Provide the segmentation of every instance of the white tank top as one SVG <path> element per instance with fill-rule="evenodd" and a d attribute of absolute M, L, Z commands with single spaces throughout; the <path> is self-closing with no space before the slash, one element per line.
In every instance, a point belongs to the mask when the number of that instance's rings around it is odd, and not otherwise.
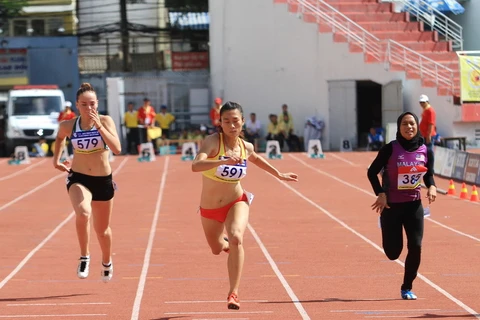
<path fill-rule="evenodd" d="M 88 130 L 82 130 L 80 127 L 80 115 L 76 120 L 74 125 L 70 139 L 72 144 L 74 153 L 78 153 L 87 154 L 93 153 L 109 149 L 97 129 L 93 126 Z"/>

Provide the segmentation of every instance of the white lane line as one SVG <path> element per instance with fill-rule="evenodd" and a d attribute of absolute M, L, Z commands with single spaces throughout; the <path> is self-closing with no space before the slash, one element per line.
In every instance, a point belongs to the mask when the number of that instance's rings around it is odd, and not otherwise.
<path fill-rule="evenodd" d="M 225 303 L 225 300 L 195 300 L 191 301 L 166 301 L 163 303 L 168 304 L 195 304 L 200 303 L 198 304 L 209 303 Z M 242 303 L 264 303 L 269 302 L 268 300 L 242 300 Z"/>
<path fill-rule="evenodd" d="M 139 281 L 132 311 L 131 319 L 136 320 L 139 318 L 140 308 L 143 295 L 150 262 L 151 255 L 152 249 L 157 227 L 161 205 L 167 177 L 169 161 L 168 155 L 165 160 L 158 194 L 155 209 L 154 216 L 151 227 L 147 247 L 145 253 L 143 265 Z"/>
<path fill-rule="evenodd" d="M 47 317 L 92 317 L 103 316 L 107 316 L 107 314 L 40 314 L 34 314 L 30 315 L 0 315 L 0 318 L 28 318 Z"/>
<path fill-rule="evenodd" d="M 0 282 L 0 290 L 24 267 L 27 263 L 50 239 L 54 237 L 57 232 L 75 216 L 75 212 L 73 210 L 50 234 L 31 251 L 27 255 L 17 266 L 15 269 Z M 128 158 L 125 158 L 118 167 L 113 173 L 115 175 L 122 169 Z"/>
<path fill-rule="evenodd" d="M 233 312 L 166 312 L 165 315 L 192 315 L 211 314 L 227 314 L 231 315 L 232 313 Z M 270 314 L 274 312 L 272 311 L 250 311 L 252 312 L 244 311 L 236 311 L 233 313 L 237 314 Z"/>
<path fill-rule="evenodd" d="M 300 192 L 286 183 L 280 180 L 275 179 L 282 184 L 310 204 L 338 223 L 346 229 L 350 231 L 372 246 L 383 254 L 385 253 L 382 248 L 372 241 L 363 235 L 352 228 L 327 210 L 322 207 L 315 202 L 310 199 Z M 433 288 L 442 294 L 450 300 L 455 303 L 463 309 L 471 314 L 478 319 L 480 319 L 480 315 L 474 310 L 455 297 L 439 286 L 434 283 L 423 275 L 418 272 L 418 277 Z M 398 259 L 394 261 L 404 267 L 404 263 Z M 304 162 L 294 156 L 291 157 L 299 160 L 296 161 Z M 352 185 L 354 187 L 361 190 L 363 190 L 357 187 Z M 342 180 L 335 177 L 336 180 Z"/>
<path fill-rule="evenodd" d="M 108 305 L 112 303 L 108 302 L 81 302 L 79 303 L 27 303 L 7 304 L 8 307 L 12 307 L 37 306 L 65 306 L 84 305 Z"/>
<path fill-rule="evenodd" d="M 2 177 L 0 177 L 0 181 L 3 181 L 19 175 L 25 172 L 29 171 L 34 168 L 48 160 L 46 159 L 44 159 L 40 161 L 27 167 L 17 171 L 9 175 Z"/>
<path fill-rule="evenodd" d="M 372 197 L 377 198 L 373 193 L 366 190 L 355 185 L 349 183 L 337 177 L 319 169 L 292 155 L 289 156 L 291 157 L 305 166 L 319 173 L 337 181 L 348 186 L 366 194 Z M 480 243 L 480 238 L 478 238 L 469 234 L 465 233 L 443 224 L 437 221 L 431 217 L 425 219 L 459 235 L 464 236 Z M 480 204 L 480 202 L 478 203 L 470 202 L 476 204 Z"/>
<path fill-rule="evenodd" d="M 283 275 L 276 264 L 274 260 L 271 256 L 254 229 L 249 223 L 247 226 L 249 230 L 252 234 L 263 253 L 270 265 L 272 269 L 280 281 L 287 293 L 297 309 L 303 320 L 309 320 L 310 318 L 306 311 L 292 289 Z"/>
<path fill-rule="evenodd" d="M 65 173 L 61 173 L 57 175 L 38 186 L 25 193 L 11 201 L 5 204 L 0 207 L 0 211 L 1 211 L 16 203 L 30 195 L 43 188 L 60 178 L 65 176 Z"/>

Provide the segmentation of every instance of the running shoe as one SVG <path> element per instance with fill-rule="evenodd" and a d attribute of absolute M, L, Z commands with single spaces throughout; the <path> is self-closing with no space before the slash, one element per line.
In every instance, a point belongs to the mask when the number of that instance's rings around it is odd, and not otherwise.
<path fill-rule="evenodd" d="M 89 273 L 89 271 L 90 257 L 80 257 L 79 262 L 77 269 L 77 275 L 80 279 L 84 279 L 88 277 Z"/>
<path fill-rule="evenodd" d="M 109 266 L 105 266 L 102 262 L 102 268 L 101 273 L 102 281 L 106 283 L 110 281 L 112 279 L 113 275 L 113 265 L 111 262 Z"/>
<path fill-rule="evenodd" d="M 232 293 L 228 296 L 227 301 L 228 310 L 229 309 L 239 310 L 240 309 L 240 305 L 239 300 L 237 294 L 233 293 Z"/>
<path fill-rule="evenodd" d="M 417 297 L 414 293 L 409 290 L 401 290 L 401 295 L 402 299 L 407 300 L 416 300 L 417 298 Z"/>

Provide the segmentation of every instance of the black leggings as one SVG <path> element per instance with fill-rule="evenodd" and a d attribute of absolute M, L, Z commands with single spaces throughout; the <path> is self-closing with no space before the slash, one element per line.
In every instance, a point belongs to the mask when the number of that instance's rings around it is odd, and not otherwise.
<path fill-rule="evenodd" d="M 389 203 L 390 209 L 384 209 L 381 215 L 382 243 L 385 254 L 391 260 L 396 260 L 401 254 L 403 247 L 403 242 L 402 225 L 405 230 L 407 241 L 407 246 L 408 252 L 406 258 L 405 265 L 404 280 L 400 290 L 411 290 L 413 282 L 417 275 L 421 259 L 421 250 L 424 228 L 424 216 L 423 207 L 420 200 L 404 203 Z"/>

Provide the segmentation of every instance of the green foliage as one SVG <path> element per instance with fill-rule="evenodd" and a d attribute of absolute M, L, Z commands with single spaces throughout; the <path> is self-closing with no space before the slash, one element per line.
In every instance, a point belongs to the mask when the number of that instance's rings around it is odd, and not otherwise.
<path fill-rule="evenodd" d="M 26 0 L 0 0 L 0 20 L 7 20 L 7 19 L 16 17 L 20 15 L 20 12 L 23 7 L 28 5 L 28 1 Z"/>

